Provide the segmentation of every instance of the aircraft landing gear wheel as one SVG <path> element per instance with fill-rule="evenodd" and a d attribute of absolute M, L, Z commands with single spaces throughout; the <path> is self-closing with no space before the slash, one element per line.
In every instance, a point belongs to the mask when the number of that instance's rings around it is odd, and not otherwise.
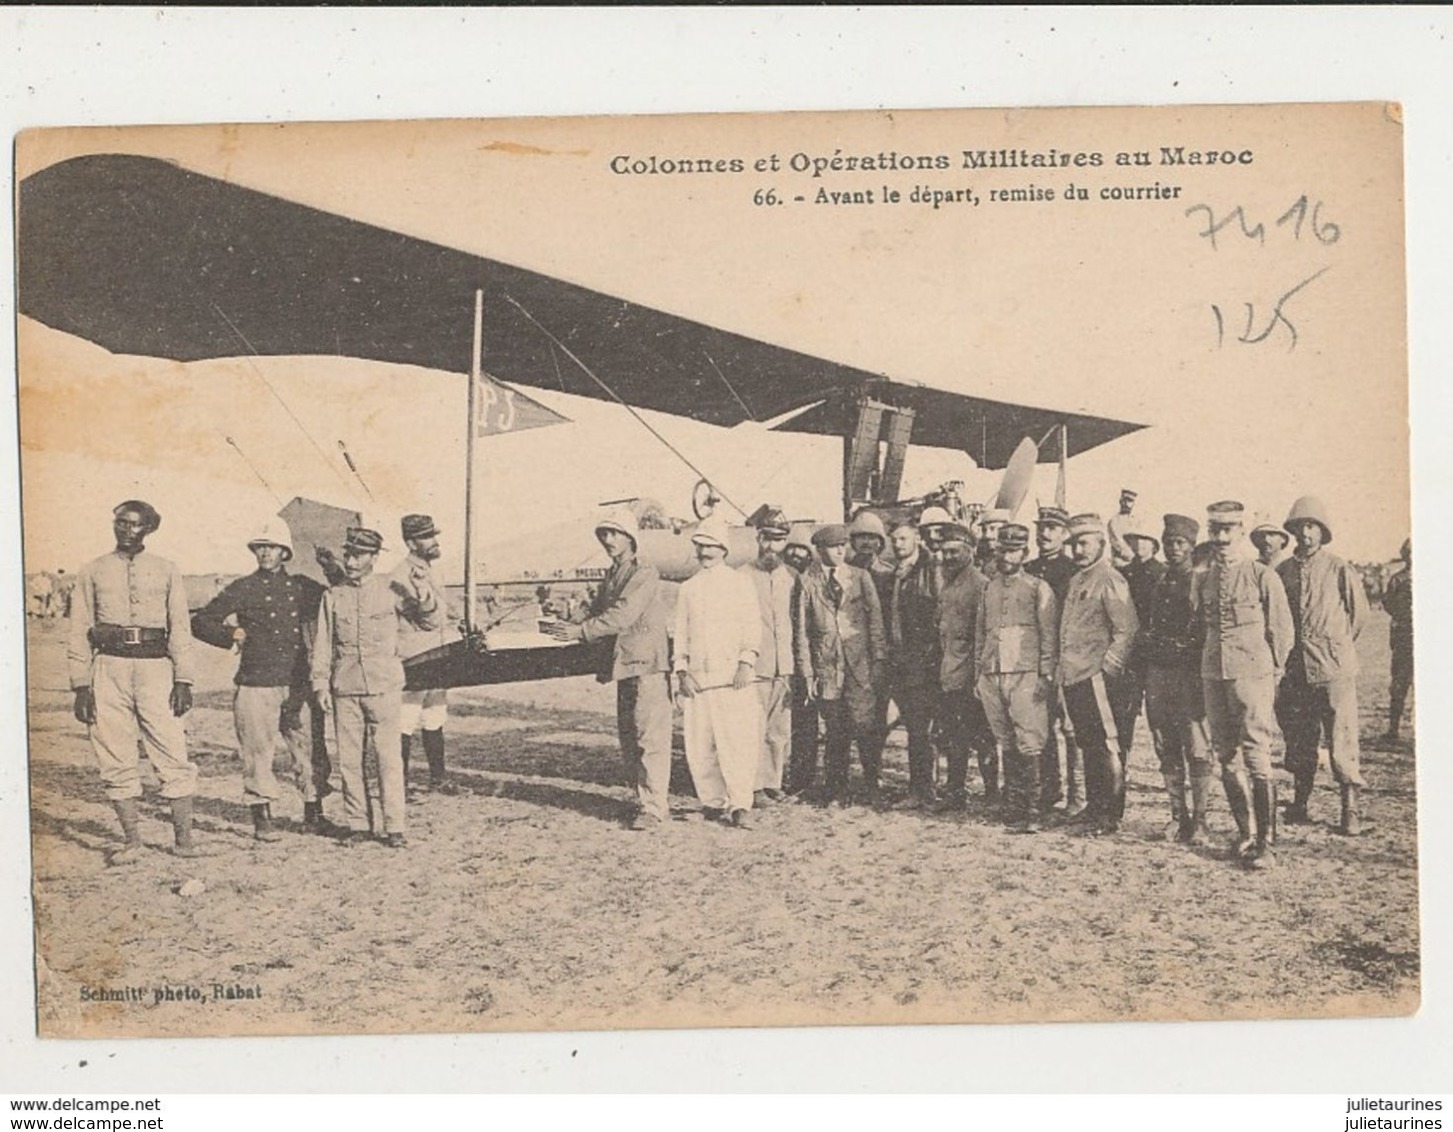
<path fill-rule="evenodd" d="M 691 500 L 693 511 L 697 519 L 703 521 L 712 515 L 721 497 L 717 494 L 709 481 L 701 478 L 694 487 Z"/>

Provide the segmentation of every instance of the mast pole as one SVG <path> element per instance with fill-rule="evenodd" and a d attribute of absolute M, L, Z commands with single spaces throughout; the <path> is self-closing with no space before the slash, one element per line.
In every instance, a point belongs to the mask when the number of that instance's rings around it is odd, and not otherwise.
<path fill-rule="evenodd" d="M 1056 506 L 1062 509 L 1066 508 L 1067 482 L 1066 468 L 1068 456 L 1067 424 L 1061 423 L 1059 427 L 1059 463 L 1056 496 Z"/>
<path fill-rule="evenodd" d="M 477 437 L 477 415 L 482 366 L 483 291 L 478 288 L 475 294 L 471 369 L 468 393 L 465 473 L 464 575 L 466 632 L 472 635 L 478 627 L 476 611 L 475 556 L 475 453 Z"/>

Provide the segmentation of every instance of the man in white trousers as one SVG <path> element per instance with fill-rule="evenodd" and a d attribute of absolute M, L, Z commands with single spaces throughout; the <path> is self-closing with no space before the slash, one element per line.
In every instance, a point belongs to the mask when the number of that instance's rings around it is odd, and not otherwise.
<path fill-rule="evenodd" d="M 784 800 L 783 781 L 791 742 L 793 709 L 790 683 L 795 667 L 794 640 L 794 599 L 798 578 L 782 559 L 790 531 L 790 523 L 781 509 L 771 508 L 762 518 L 757 527 L 758 556 L 736 569 L 752 583 L 758 601 L 762 634 L 755 673 L 764 729 L 754 802 L 759 809 Z"/>
<path fill-rule="evenodd" d="M 760 701 L 754 684 L 762 636 L 761 613 L 751 579 L 725 566 L 728 550 L 725 525 L 709 519 L 691 537 L 701 569 L 681 586 L 676 605 L 673 667 L 682 699 L 687 763 L 706 817 L 725 816 L 735 828 L 748 828 L 758 769 L 762 731 Z"/>

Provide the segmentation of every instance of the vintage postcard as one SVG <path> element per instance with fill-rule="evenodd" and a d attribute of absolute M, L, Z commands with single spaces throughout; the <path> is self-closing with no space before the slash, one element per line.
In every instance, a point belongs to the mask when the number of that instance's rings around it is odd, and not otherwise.
<path fill-rule="evenodd" d="M 1393 103 L 205 125 L 31 131 L 17 139 L 18 352 L 37 1011 L 43 1037 L 194 1036 L 953 1022 L 1311 1018 L 1411 1014 L 1420 996 L 1401 110 Z"/>

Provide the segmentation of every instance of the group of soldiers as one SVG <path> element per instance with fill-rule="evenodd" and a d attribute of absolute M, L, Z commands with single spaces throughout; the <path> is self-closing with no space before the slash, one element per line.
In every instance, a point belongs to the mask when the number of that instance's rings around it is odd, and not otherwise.
<path fill-rule="evenodd" d="M 977 761 L 984 799 L 1015 832 L 1037 833 L 1050 813 L 1098 834 L 1116 831 L 1125 809 L 1126 763 L 1143 704 L 1168 795 L 1171 838 L 1193 845 L 1208 841 L 1207 810 L 1218 773 L 1237 828 L 1233 857 L 1253 869 L 1274 865 L 1278 807 L 1271 751 L 1280 731 L 1295 789 L 1281 820 L 1307 823 L 1323 735 L 1341 794 L 1340 833 L 1355 837 L 1361 828 L 1355 646 L 1368 612 L 1356 570 L 1327 550 L 1333 531 L 1325 505 L 1311 496 L 1297 500 L 1282 527 L 1259 526 L 1248 537 L 1246 508 L 1230 499 L 1209 505 L 1204 521 L 1172 513 L 1154 535 L 1132 521 L 1134 492 L 1125 492 L 1114 520 L 1041 507 L 1034 529 L 1039 556 L 1028 560 L 1031 531 L 1006 512 L 989 511 L 970 528 L 935 507 L 888 527 L 870 510 L 797 541 L 781 510 L 768 509 L 756 524 L 757 558 L 728 569 L 726 532 L 707 521 L 693 537 L 702 569 L 680 588 L 673 631 L 657 571 L 637 558 L 638 531 L 628 511 L 609 516 L 595 530 L 613 565 L 581 619 L 550 629 L 560 641 L 615 641 L 604 679 L 617 684 L 619 732 L 628 778 L 637 791 L 630 828 L 652 830 L 666 820 L 673 697 L 683 704 L 687 760 L 706 815 L 745 829 L 753 809 L 798 799 L 833 807 L 883 804 L 881 755 L 894 713 L 908 735 L 908 789 L 903 808 L 965 809 L 971 756 Z M 1403 571 L 1393 606 L 1394 673 L 1411 674 L 1410 570 Z M 862 788 L 850 790 L 850 754 L 857 746 Z M 1394 694 L 1390 731 L 1395 732 L 1408 687 Z M 819 725 L 822 731 L 823 782 L 817 783 Z M 939 752 L 948 772 L 939 792 Z"/>
<path fill-rule="evenodd" d="M 709 518 L 691 536 L 699 568 L 671 601 L 657 570 L 639 557 L 640 529 L 629 509 L 606 514 L 593 528 L 612 565 L 585 606 L 544 626 L 560 642 L 601 644 L 600 681 L 616 684 L 618 735 L 633 800 L 625 824 L 646 832 L 668 821 L 674 708 L 681 706 L 688 767 L 705 816 L 746 830 L 754 810 L 784 802 L 883 806 L 882 753 L 894 714 L 908 735 L 908 790 L 902 808 L 960 810 L 969 806 L 969 764 L 976 761 L 986 807 L 1019 833 L 1037 833 L 1048 818 L 1113 833 L 1125 812 L 1126 760 L 1143 703 L 1168 794 L 1171 838 L 1204 844 L 1211 787 L 1218 772 L 1237 830 L 1233 856 L 1255 869 L 1274 864 L 1278 812 L 1271 749 L 1279 730 L 1295 788 L 1281 820 L 1307 822 L 1323 735 L 1341 794 L 1340 832 L 1352 836 L 1361 829 L 1355 645 L 1368 609 L 1357 572 L 1326 549 L 1333 532 L 1325 506 L 1310 496 L 1296 501 L 1283 527 L 1247 530 L 1244 506 L 1224 500 L 1207 508 L 1205 542 L 1197 519 L 1171 513 L 1154 535 L 1132 521 L 1133 492 L 1112 520 L 1043 506 L 1032 530 L 995 510 L 966 525 L 934 506 L 888 526 L 871 510 L 798 539 L 781 509 L 766 508 L 756 520 L 756 557 L 730 565 L 728 529 Z M 76 718 L 87 725 L 101 776 L 126 838 L 113 864 L 139 856 L 140 751 L 152 762 L 170 805 L 177 854 L 193 856 L 192 803 L 197 779 L 181 720 L 191 706 L 194 639 L 239 653 L 233 717 L 256 840 L 279 841 L 270 807 L 281 797 L 273 756 L 286 750 L 309 827 L 353 844 L 378 838 L 392 848 L 406 847 L 407 805 L 429 791 L 456 792 L 445 766 L 446 692 L 405 692 L 403 660 L 447 643 L 454 630 L 432 568 L 441 550 L 429 515 L 406 515 L 400 532 L 409 554 L 391 574 L 374 573 L 383 535 L 353 526 L 325 586 L 286 568 L 293 551 L 284 530 L 269 523 L 247 543 L 258 564 L 191 616 L 179 570 L 143 547 L 162 520 L 150 504 L 132 499 L 114 508 L 115 550 L 81 569 L 72 606 L 69 658 Z M 1411 681 L 1411 544 L 1404 544 L 1405 570 L 1388 587 L 1394 655 L 1390 732 L 1395 734 Z M 429 785 L 409 786 L 410 753 L 420 731 Z M 335 762 L 343 793 L 341 823 L 323 817 Z M 861 788 L 849 788 L 853 746 L 861 764 Z M 331 713 L 337 760 L 322 740 Z"/>
<path fill-rule="evenodd" d="M 286 531 L 268 523 L 247 542 L 258 569 L 230 584 L 194 615 L 189 614 L 183 578 L 174 564 L 144 550 L 145 538 L 160 527 L 161 516 L 145 501 L 129 500 L 113 509 L 114 550 L 82 568 L 75 587 L 68 658 L 76 719 L 87 725 L 102 780 L 126 838 L 112 864 L 133 862 L 145 848 L 139 831 L 140 753 L 151 761 L 170 806 L 177 855 L 198 855 L 192 832 L 197 770 L 189 758 L 182 718 L 191 709 L 195 640 L 238 652 L 234 718 L 243 774 L 243 790 L 258 842 L 277 842 L 272 807 L 282 794 L 274 770 L 275 754 L 285 750 L 304 804 L 304 824 L 353 844 L 379 837 L 391 848 L 406 847 L 406 785 L 412 733 L 420 729 L 432 790 L 455 791 L 445 771 L 444 724 L 448 705 L 443 691 L 405 692 L 403 659 L 445 643 L 444 598 L 429 566 L 439 556 L 438 533 L 429 515 L 406 515 L 401 533 L 410 553 L 390 575 L 373 573 L 384 538 L 372 528 L 349 528 L 340 559 L 331 562 L 330 587 L 286 569 L 293 552 Z M 322 813 L 334 765 L 324 741 L 325 717 L 332 714 L 337 768 L 342 788 L 342 822 L 332 824 Z M 376 755 L 377 779 L 365 772 L 365 751 Z"/>

